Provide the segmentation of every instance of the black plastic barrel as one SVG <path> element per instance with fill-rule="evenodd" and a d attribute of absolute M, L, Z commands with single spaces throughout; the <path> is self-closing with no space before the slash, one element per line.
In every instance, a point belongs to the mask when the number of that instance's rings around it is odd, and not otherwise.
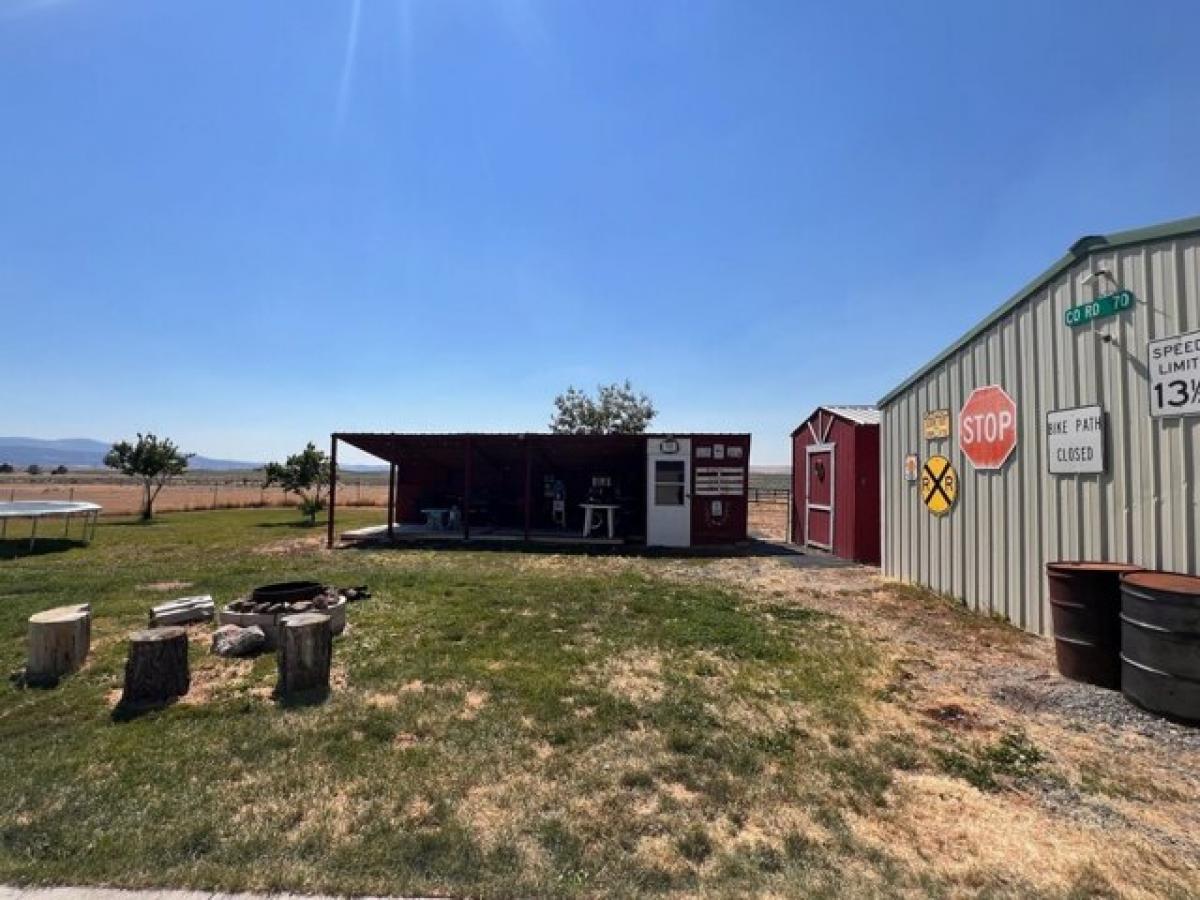
<path fill-rule="evenodd" d="M 1139 567 L 1118 563 L 1079 561 L 1061 561 L 1047 564 L 1047 570 L 1057 665 L 1061 674 L 1068 678 L 1112 689 L 1120 688 L 1121 664 L 1121 631 L 1120 624 L 1122 575 L 1139 571 Z"/>
<path fill-rule="evenodd" d="M 1163 572 L 1140 572 L 1122 578 L 1122 659 L 1121 686 L 1125 697 L 1147 710 L 1182 721 L 1200 722 L 1200 577 Z"/>

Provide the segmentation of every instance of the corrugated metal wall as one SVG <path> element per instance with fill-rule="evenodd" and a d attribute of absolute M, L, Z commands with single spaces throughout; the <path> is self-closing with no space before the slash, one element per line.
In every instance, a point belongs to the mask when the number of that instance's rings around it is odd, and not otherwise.
<path fill-rule="evenodd" d="M 881 460 L 885 574 L 957 597 L 980 612 L 1002 615 L 1026 630 L 1048 634 L 1051 625 L 1043 564 L 1058 559 L 1103 559 L 1196 574 L 1200 552 L 1200 418 L 1151 419 L 1146 367 L 1147 341 L 1200 329 L 1200 235 L 1120 248 L 1100 248 L 1062 273 L 883 407 Z M 1004 468 L 996 472 L 975 471 L 959 450 L 957 414 L 973 388 L 992 383 L 1004 386 L 1018 406 L 1018 446 Z M 1107 413 L 1107 466 L 1103 475 L 1049 476 L 1044 431 L 1047 411 L 1098 403 Z M 942 519 L 931 515 L 920 502 L 918 485 L 904 482 L 901 465 L 907 453 L 947 455 L 961 477 L 957 506 Z M 1135 310 L 1072 329 L 1063 322 L 1066 308 L 1093 297 L 1093 286 L 1080 284 L 1080 274 L 1106 268 L 1138 298 Z M 951 410 L 951 438 L 927 442 L 921 433 L 924 413 L 942 408 Z M 1101 342 L 1100 333 L 1112 334 L 1113 343 Z"/>

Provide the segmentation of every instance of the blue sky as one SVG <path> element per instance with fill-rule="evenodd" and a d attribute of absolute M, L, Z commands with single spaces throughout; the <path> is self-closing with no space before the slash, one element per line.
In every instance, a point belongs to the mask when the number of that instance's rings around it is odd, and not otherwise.
<path fill-rule="evenodd" d="M 208 456 L 275 458 L 333 430 L 543 430 L 558 390 L 629 378 L 657 400 L 661 430 L 751 430 L 756 464 L 788 462 L 787 432 L 819 403 L 873 401 L 981 318 L 1082 236 L 1200 213 L 1200 70 L 1194 60 L 1200 5 L 1193 2 L 824 3 L 456 0 L 0 0 L 0 345 L 10 388 L 0 408 L 0 434 L 111 439 L 152 429 Z"/>

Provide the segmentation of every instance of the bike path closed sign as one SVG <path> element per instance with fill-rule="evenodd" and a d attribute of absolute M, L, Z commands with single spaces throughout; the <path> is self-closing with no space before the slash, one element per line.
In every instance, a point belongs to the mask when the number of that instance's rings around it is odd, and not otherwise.
<path fill-rule="evenodd" d="M 1047 458 L 1049 474 L 1090 474 L 1101 473 L 1105 470 L 1104 453 L 1104 414 L 1099 405 L 1047 412 L 1046 425 Z"/>
<path fill-rule="evenodd" d="M 1157 417 L 1200 415 L 1200 330 L 1150 342 L 1148 349 L 1148 368 L 1150 391 L 1150 415 Z"/>

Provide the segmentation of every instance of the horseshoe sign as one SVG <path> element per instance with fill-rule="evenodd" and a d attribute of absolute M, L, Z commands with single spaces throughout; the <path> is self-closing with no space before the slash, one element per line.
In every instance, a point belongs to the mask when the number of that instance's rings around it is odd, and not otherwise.
<path fill-rule="evenodd" d="M 943 516 L 950 512 L 956 501 L 958 489 L 958 477 L 949 460 L 941 456 L 931 456 L 925 463 L 921 473 L 920 488 L 922 501 L 933 515 Z"/>

